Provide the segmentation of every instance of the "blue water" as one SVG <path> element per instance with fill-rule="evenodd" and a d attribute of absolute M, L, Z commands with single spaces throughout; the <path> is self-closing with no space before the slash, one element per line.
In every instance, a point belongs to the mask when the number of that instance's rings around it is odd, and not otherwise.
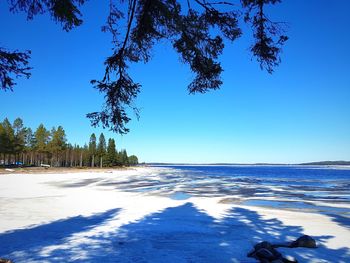
<path fill-rule="evenodd" d="M 266 166 L 246 165 L 242 166 L 238 165 L 214 166 L 168 165 L 163 167 L 162 177 L 164 180 L 161 187 L 156 190 L 160 193 L 165 193 L 174 190 L 174 186 L 181 188 L 180 196 L 207 196 L 238 197 L 242 200 L 244 205 L 264 206 L 287 209 L 341 215 L 346 219 L 350 221 L 350 211 L 347 207 L 350 203 L 350 169 L 336 169 L 331 167 L 321 166 Z"/>
<path fill-rule="evenodd" d="M 284 166 L 274 165 L 269 166 L 267 165 L 234 165 L 216 166 L 178 165 L 169 165 L 164 167 L 174 168 L 190 172 L 199 173 L 203 173 L 209 176 L 242 176 L 262 178 L 278 178 L 301 179 L 321 179 L 329 180 L 336 179 L 350 179 L 350 169 L 336 169 L 323 166 L 310 166 L 288 165 Z"/>
<path fill-rule="evenodd" d="M 318 166 L 257 166 L 253 165 L 237 166 L 195 166 L 174 165 L 170 166 L 162 166 L 164 167 L 176 169 L 181 171 L 190 177 L 204 176 L 208 178 L 233 179 L 245 181 L 258 182 L 262 184 L 269 184 L 278 186 L 295 186 L 295 188 L 302 188 L 307 186 L 312 187 L 317 186 L 330 188 L 331 187 L 350 189 L 350 169 L 337 169 Z"/>
<path fill-rule="evenodd" d="M 185 200 L 190 198 L 191 196 L 188 194 L 181 192 L 176 192 L 170 196 L 172 199 L 177 200 Z"/>

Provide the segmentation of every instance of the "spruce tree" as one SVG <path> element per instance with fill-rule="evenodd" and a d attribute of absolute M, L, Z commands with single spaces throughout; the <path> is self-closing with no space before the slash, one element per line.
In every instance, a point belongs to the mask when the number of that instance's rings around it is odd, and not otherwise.
<path fill-rule="evenodd" d="M 106 153 L 106 142 L 105 137 L 103 133 L 101 133 L 99 137 L 99 140 L 97 148 L 97 153 L 100 159 L 99 161 L 100 167 L 101 169 L 103 166 L 103 159 Z"/>
<path fill-rule="evenodd" d="M 106 157 L 106 161 L 107 165 L 111 167 L 116 165 L 117 151 L 116 152 L 115 140 L 111 138 L 108 141 L 107 152 Z"/>
<path fill-rule="evenodd" d="M 122 165 L 128 166 L 126 165 L 130 164 L 128 162 L 128 157 L 127 153 L 125 149 L 124 148 L 121 152 L 121 161 Z"/>

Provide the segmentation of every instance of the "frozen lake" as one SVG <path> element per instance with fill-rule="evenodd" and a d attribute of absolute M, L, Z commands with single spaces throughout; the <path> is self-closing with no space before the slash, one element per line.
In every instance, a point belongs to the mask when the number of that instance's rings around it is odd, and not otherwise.
<path fill-rule="evenodd" d="M 292 167 L 218 166 L 213 167 L 187 166 L 149 167 L 122 171 L 86 172 L 58 174 L 13 174 L 0 176 L 0 257 L 11 259 L 15 262 L 191 262 L 257 262 L 245 256 L 255 243 L 265 240 L 278 243 L 291 241 L 304 234 L 313 236 L 319 245 L 318 249 L 281 249 L 282 254 L 294 256 L 301 262 L 350 262 L 349 183 L 349 170 Z"/>

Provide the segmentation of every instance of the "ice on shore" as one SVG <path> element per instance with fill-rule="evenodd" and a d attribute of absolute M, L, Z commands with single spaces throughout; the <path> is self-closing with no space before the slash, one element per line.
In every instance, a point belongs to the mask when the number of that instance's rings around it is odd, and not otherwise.
<path fill-rule="evenodd" d="M 350 223 L 347 217 L 336 217 L 318 213 L 308 213 L 275 208 L 244 205 L 244 202 L 221 202 L 229 196 L 218 195 L 214 186 L 221 182 L 215 177 L 216 182 L 203 181 L 197 182 L 202 188 L 203 195 L 198 189 L 190 190 L 186 179 L 169 168 L 139 168 L 135 170 L 115 171 L 111 173 L 94 173 L 88 172 L 60 174 L 40 174 L 0 175 L 0 257 L 12 259 L 16 263 L 25 262 L 177 262 L 257 262 L 245 255 L 258 241 L 283 242 L 290 241 L 304 234 L 313 236 L 321 247 L 314 249 L 282 249 L 282 253 L 291 255 L 303 262 L 350 262 Z M 243 194 L 229 197 L 243 200 L 247 197 Z M 185 196 L 180 194 L 187 189 Z"/>

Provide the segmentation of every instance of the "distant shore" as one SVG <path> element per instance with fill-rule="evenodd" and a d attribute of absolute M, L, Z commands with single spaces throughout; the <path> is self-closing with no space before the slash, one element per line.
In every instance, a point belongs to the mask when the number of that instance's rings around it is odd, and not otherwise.
<path fill-rule="evenodd" d="M 172 165 L 176 166 L 180 165 L 187 166 L 185 165 L 194 166 L 300 166 L 349 166 L 350 168 L 350 161 L 320 161 L 316 162 L 294 163 L 155 163 L 157 162 L 148 163 L 149 165 L 160 166 L 172 166 Z"/>

